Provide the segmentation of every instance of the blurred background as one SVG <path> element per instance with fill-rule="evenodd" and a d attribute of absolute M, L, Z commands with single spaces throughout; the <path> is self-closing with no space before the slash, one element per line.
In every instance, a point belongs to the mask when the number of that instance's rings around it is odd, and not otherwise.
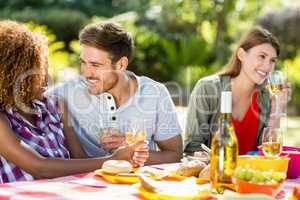
<path fill-rule="evenodd" d="M 271 31 L 280 41 L 282 54 L 278 68 L 284 70 L 292 84 L 293 90 L 292 100 L 287 108 L 288 116 L 285 120 L 285 138 L 284 143 L 288 145 L 300 146 L 300 19 L 300 0 L 155 0 L 8 0 L 0 0 L 0 19 L 12 19 L 26 23 L 31 29 L 42 32 L 49 37 L 50 65 L 49 71 L 55 83 L 62 82 L 74 78 L 80 73 L 79 56 L 78 32 L 87 24 L 101 20 L 112 20 L 117 21 L 133 34 L 136 46 L 134 59 L 128 68 L 140 75 L 146 75 L 155 80 L 165 83 L 169 90 L 176 105 L 182 126 L 185 124 L 186 105 L 190 94 L 197 80 L 204 76 L 212 74 L 221 68 L 227 61 L 230 55 L 241 36 L 249 29 L 257 24 Z"/>

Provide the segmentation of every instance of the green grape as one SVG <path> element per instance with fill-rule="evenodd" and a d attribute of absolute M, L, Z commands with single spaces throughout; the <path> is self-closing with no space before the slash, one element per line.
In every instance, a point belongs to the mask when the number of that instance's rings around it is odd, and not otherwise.
<path fill-rule="evenodd" d="M 286 178 L 286 174 L 282 172 L 274 172 L 272 175 L 272 179 L 278 182 L 279 182 L 285 179 Z"/>
<path fill-rule="evenodd" d="M 272 172 L 270 171 L 266 171 L 262 172 L 262 173 L 266 180 L 267 181 L 272 179 Z"/>
<path fill-rule="evenodd" d="M 253 175 L 253 170 L 250 169 L 245 171 L 245 176 L 244 174 L 245 178 L 244 180 L 248 181 L 252 179 Z"/>
<path fill-rule="evenodd" d="M 262 183 L 266 181 L 266 179 L 262 172 L 258 171 L 255 171 L 253 174 L 253 176 L 252 181 L 255 177 L 256 183 Z"/>
<path fill-rule="evenodd" d="M 255 177 L 253 176 L 249 181 L 249 182 L 257 184 L 258 182 L 259 184 L 259 180 Z"/>
<path fill-rule="evenodd" d="M 246 170 L 240 167 L 236 169 L 234 175 L 237 179 L 239 179 L 244 180 L 245 178 L 245 174 Z"/>
<path fill-rule="evenodd" d="M 272 179 L 273 180 L 269 180 L 265 183 L 271 185 L 275 184 L 279 183 L 278 182 Z"/>

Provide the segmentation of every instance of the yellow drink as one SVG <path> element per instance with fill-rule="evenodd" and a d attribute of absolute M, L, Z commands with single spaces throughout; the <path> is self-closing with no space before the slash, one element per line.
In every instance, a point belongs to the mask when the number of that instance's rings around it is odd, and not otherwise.
<path fill-rule="evenodd" d="M 146 140 L 146 133 L 143 131 L 141 131 L 137 133 L 131 132 L 126 132 L 125 135 L 125 139 L 127 144 L 130 144 L 135 142 L 140 141 Z"/>
<path fill-rule="evenodd" d="M 218 132 L 214 136 L 212 140 L 211 147 L 211 159 L 210 168 L 211 166 L 210 175 L 211 183 L 213 190 L 219 193 L 223 193 L 225 189 L 233 190 L 234 188 L 233 181 L 233 177 L 234 171 L 237 165 L 238 149 L 238 145 L 236 135 L 235 135 L 233 126 L 231 122 L 231 103 L 232 105 L 231 96 L 231 92 L 225 92 L 224 96 L 222 91 L 221 106 L 220 126 Z"/>
<path fill-rule="evenodd" d="M 126 132 L 125 135 L 125 139 L 127 144 L 130 144 L 135 142 L 135 134 L 132 132 Z"/>
<path fill-rule="evenodd" d="M 266 87 L 266 88 L 269 92 L 271 95 L 275 95 L 282 91 L 283 87 L 283 85 L 281 84 L 272 85 L 274 84 L 268 84 Z"/>
<path fill-rule="evenodd" d="M 146 133 L 143 131 L 141 131 L 137 133 L 137 141 L 141 141 L 146 140 Z"/>
<path fill-rule="evenodd" d="M 281 153 L 281 149 L 282 145 L 278 142 L 267 142 L 262 144 L 262 150 L 264 154 L 264 155 L 269 156 L 277 156 Z"/>

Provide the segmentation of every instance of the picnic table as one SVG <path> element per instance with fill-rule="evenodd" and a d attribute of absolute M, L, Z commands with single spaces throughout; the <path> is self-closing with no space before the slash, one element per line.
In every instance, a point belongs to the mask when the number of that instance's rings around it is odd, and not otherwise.
<path fill-rule="evenodd" d="M 88 199 L 90 200 L 97 199 L 121 200 L 119 199 L 134 200 L 139 200 L 144 198 L 139 194 L 137 185 L 119 184 L 113 184 L 106 182 L 101 176 L 96 176 L 94 172 L 89 173 L 79 174 L 52 179 L 48 179 L 22 182 L 9 183 L 0 185 L 0 200 L 17 200 L 21 199 L 32 200 L 40 199 L 51 200 L 68 200 L 72 199 L 77 200 Z M 278 196 L 277 194 L 277 199 L 288 199 L 292 196 L 292 191 L 295 186 L 300 186 L 300 177 L 297 179 L 287 179 L 284 183 L 282 190 Z M 157 165 L 161 168 L 167 168 L 169 169 L 179 164 L 178 163 Z"/>

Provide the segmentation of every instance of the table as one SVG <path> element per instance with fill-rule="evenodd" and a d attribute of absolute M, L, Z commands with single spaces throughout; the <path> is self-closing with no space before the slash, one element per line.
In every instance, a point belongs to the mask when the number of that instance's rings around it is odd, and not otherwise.
<path fill-rule="evenodd" d="M 68 200 L 72 199 L 77 200 L 87 199 L 90 200 L 97 199 L 121 200 L 119 199 L 134 200 L 144 199 L 138 194 L 137 185 L 115 184 L 110 184 L 103 180 L 102 177 L 94 176 L 93 172 L 90 173 L 87 173 L 51 179 L 40 180 L 24 182 L 19 182 L 0 185 L 0 200 L 17 200 L 21 199 L 32 200 L 40 199 L 53 200 Z M 290 179 L 286 180 L 283 187 L 283 191 L 279 195 L 278 199 L 288 199 L 291 195 L 293 187 L 300 186 L 300 177 L 297 179 Z M 162 168 L 172 168 L 175 164 L 164 164 L 158 166 Z"/>

